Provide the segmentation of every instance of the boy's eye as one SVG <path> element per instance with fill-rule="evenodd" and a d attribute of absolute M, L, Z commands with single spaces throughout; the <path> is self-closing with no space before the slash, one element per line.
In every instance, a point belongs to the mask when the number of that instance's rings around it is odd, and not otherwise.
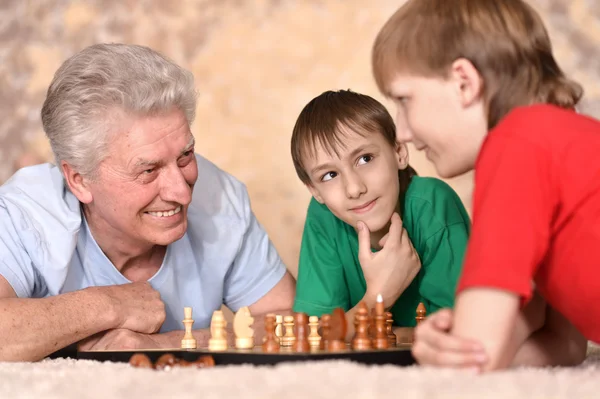
<path fill-rule="evenodd" d="M 358 162 L 359 166 L 361 164 L 365 164 L 371 161 L 374 158 L 370 155 L 364 155 L 359 158 Z"/>
<path fill-rule="evenodd" d="M 337 176 L 337 173 L 335 172 L 328 172 L 322 176 L 321 181 L 327 181 L 332 179 Z"/>

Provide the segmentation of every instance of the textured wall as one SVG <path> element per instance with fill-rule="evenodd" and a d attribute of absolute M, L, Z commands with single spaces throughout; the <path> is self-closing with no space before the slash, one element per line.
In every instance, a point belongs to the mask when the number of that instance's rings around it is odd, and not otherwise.
<path fill-rule="evenodd" d="M 50 161 L 51 156 L 41 128 L 39 113 L 46 89 L 54 72 L 64 59 L 86 46 L 98 42 L 122 42 L 148 45 L 160 51 L 194 72 L 200 92 L 197 120 L 193 127 L 200 152 L 247 184 L 256 214 L 269 233 L 289 268 L 295 273 L 302 228 L 309 196 L 295 176 L 289 153 L 289 139 L 296 116 L 307 101 L 324 90 L 350 88 L 382 99 L 375 87 L 370 74 L 369 54 L 375 33 L 403 0 L 303 0 L 191 0 L 170 2 L 159 0 L 93 0 L 87 1 L 41 0 L 34 1 L 2 0 L 0 4 L 0 182 L 8 178 L 18 164 L 35 162 L 35 157 Z M 595 0 L 536 0 L 531 2 L 542 14 L 550 31 L 559 61 L 566 71 L 585 86 L 587 95 L 581 110 L 600 118 L 600 8 Z M 470 200 L 471 176 L 450 180 L 468 206 Z M 421 175 L 434 175 L 433 169 L 420 154 L 412 153 L 412 162 Z"/>

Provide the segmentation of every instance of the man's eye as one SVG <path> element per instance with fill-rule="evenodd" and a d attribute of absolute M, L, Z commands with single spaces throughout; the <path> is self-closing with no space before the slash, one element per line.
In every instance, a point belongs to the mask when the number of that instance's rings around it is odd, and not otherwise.
<path fill-rule="evenodd" d="M 149 169 L 144 170 L 144 172 L 142 173 L 146 174 L 150 174 L 154 172 L 155 170 L 155 168 L 153 168 Z"/>
<path fill-rule="evenodd" d="M 189 150 L 185 152 L 184 151 L 183 156 L 187 157 L 193 154 L 194 151 L 193 150 Z"/>
<path fill-rule="evenodd" d="M 321 181 L 327 181 L 332 179 L 337 176 L 337 173 L 335 172 L 328 172 L 322 176 Z"/>

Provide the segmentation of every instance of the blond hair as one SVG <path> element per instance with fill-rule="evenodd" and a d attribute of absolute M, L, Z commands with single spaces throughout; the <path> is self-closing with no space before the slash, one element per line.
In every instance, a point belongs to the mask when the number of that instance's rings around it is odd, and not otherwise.
<path fill-rule="evenodd" d="M 583 89 L 578 83 L 566 78 L 553 56 L 550 39 L 541 19 L 534 9 L 521 0 L 408 0 L 386 23 L 375 40 L 372 56 L 373 73 L 377 84 L 382 93 L 389 95 L 389 84 L 396 74 L 402 72 L 427 77 L 446 77 L 453 62 L 461 57 L 469 60 L 481 74 L 484 84 L 484 96 L 487 108 L 488 127 L 492 128 L 514 107 L 539 102 L 552 104 L 565 108 L 574 108 L 583 95 Z"/>

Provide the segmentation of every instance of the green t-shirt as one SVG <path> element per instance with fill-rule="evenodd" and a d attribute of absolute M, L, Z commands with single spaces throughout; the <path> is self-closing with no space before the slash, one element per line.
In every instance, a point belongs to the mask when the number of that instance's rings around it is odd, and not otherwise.
<path fill-rule="evenodd" d="M 415 326 L 416 306 L 423 301 L 429 314 L 443 307 L 453 307 L 455 290 L 460 275 L 464 255 L 470 231 L 470 219 L 460 199 L 451 187 L 439 179 L 414 176 L 405 194 L 402 212 L 403 225 L 420 257 L 422 265 L 420 272 L 399 298 L 390 310 L 396 326 Z M 340 307 L 347 311 L 355 306 L 363 297 L 366 291 L 366 284 L 358 256 L 358 237 L 354 228 L 333 215 L 327 207 L 319 203 L 313 197 L 309 206 L 302 239 L 294 311 L 319 316 Z"/>

